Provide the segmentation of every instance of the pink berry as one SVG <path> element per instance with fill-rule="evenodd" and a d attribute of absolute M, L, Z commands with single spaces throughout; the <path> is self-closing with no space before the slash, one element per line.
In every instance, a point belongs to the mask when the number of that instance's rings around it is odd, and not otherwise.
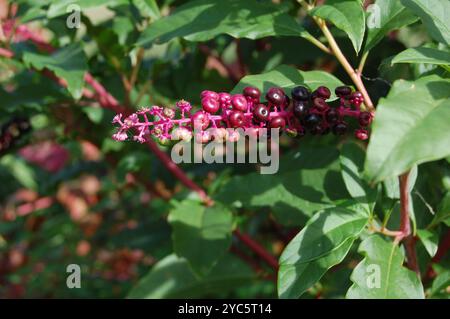
<path fill-rule="evenodd" d="M 236 128 L 241 127 L 243 126 L 245 121 L 245 117 L 243 113 L 239 111 L 233 111 L 229 114 L 228 118 L 232 127 Z"/>
<path fill-rule="evenodd" d="M 209 131 L 200 131 L 202 132 L 197 132 L 195 135 L 195 141 L 198 143 L 208 143 L 211 139 L 211 135 Z"/>
<path fill-rule="evenodd" d="M 204 97 L 201 102 L 201 103 L 203 110 L 207 112 L 212 114 L 217 112 L 219 110 L 220 106 L 218 100 L 216 100 L 210 97 Z"/>
<path fill-rule="evenodd" d="M 200 128 L 203 130 L 204 130 L 209 127 L 209 122 L 210 122 L 208 114 L 202 111 L 199 111 L 193 115 L 191 119 L 194 129 L 196 129 Z"/>
<path fill-rule="evenodd" d="M 358 139 L 363 140 L 367 140 L 369 136 L 368 133 L 368 131 L 364 129 L 359 129 L 355 131 L 355 137 Z"/>
<path fill-rule="evenodd" d="M 215 100 L 218 100 L 219 98 L 219 94 L 213 91 L 207 90 L 201 92 L 201 97 L 202 99 L 206 97 L 209 97 Z"/>
<path fill-rule="evenodd" d="M 247 106 L 248 106 L 246 98 L 242 95 L 241 94 L 237 94 L 237 95 L 232 96 L 231 100 L 231 104 L 235 110 L 243 112 L 246 112 L 247 110 Z"/>
<path fill-rule="evenodd" d="M 286 122 L 284 118 L 280 116 L 275 116 L 277 117 L 273 117 L 270 121 L 270 128 L 284 128 L 286 124 Z"/>
<path fill-rule="evenodd" d="M 243 91 L 243 95 L 251 100 L 256 102 L 259 101 L 261 93 L 259 89 L 258 88 L 249 86 L 250 87 L 245 87 Z"/>

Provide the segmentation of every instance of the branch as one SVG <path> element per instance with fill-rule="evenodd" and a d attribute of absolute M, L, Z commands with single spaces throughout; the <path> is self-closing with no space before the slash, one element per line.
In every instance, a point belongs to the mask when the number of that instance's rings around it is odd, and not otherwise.
<path fill-rule="evenodd" d="M 263 247 L 249 236 L 240 232 L 237 228 L 234 232 L 234 234 L 239 240 L 250 249 L 257 255 L 268 265 L 276 272 L 278 270 L 279 264 L 278 266 L 278 261 Z"/>
<path fill-rule="evenodd" d="M 409 190 L 409 171 L 399 176 L 400 198 L 400 230 L 400 234 L 395 237 L 395 242 L 398 243 L 404 240 L 404 244 L 407 257 L 408 267 L 415 272 L 420 276 L 420 271 L 419 266 L 417 260 L 417 256 L 415 248 L 415 241 L 414 237 L 411 233 L 410 216 L 409 209 L 410 205 L 409 201 L 410 197 Z"/>

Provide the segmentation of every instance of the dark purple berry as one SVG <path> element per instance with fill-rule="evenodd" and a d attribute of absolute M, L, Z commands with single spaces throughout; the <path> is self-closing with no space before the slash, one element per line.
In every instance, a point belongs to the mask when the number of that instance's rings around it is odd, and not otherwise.
<path fill-rule="evenodd" d="M 321 122 L 321 117 L 316 114 L 313 113 L 306 115 L 304 119 L 305 126 L 310 129 L 315 127 L 316 126 Z"/>
<path fill-rule="evenodd" d="M 302 101 L 294 100 L 293 105 L 293 112 L 295 116 L 299 119 L 303 118 L 303 116 L 307 114 L 308 110 L 308 107 L 304 101 Z"/>
<path fill-rule="evenodd" d="M 241 127 L 244 125 L 245 119 L 244 113 L 240 111 L 233 111 L 229 114 L 228 118 L 232 127 L 236 128 Z"/>
<path fill-rule="evenodd" d="M 352 94 L 352 88 L 347 86 L 340 86 L 335 89 L 336 96 L 337 95 L 339 97 L 346 97 Z"/>
<path fill-rule="evenodd" d="M 291 101 L 289 97 L 290 96 L 285 95 L 285 106 L 289 106 L 289 105 Z"/>
<path fill-rule="evenodd" d="M 323 98 L 318 97 L 314 99 L 313 102 L 314 107 L 319 111 L 322 112 L 328 109 L 328 105 Z"/>
<path fill-rule="evenodd" d="M 207 129 L 209 125 L 210 119 L 209 121 L 209 117 L 206 112 L 200 111 L 199 111 L 193 115 L 191 119 L 193 127 L 197 129 L 200 128 L 203 130 Z"/>
<path fill-rule="evenodd" d="M 338 135 L 344 135 L 347 131 L 347 124 L 344 122 L 340 122 L 336 124 L 332 127 L 333 134 Z"/>
<path fill-rule="evenodd" d="M 233 107 L 233 109 L 243 112 L 246 112 L 247 110 L 247 106 L 248 106 L 246 98 L 242 95 L 241 94 L 237 94 L 237 95 L 232 96 L 231 100 L 231 104 Z"/>
<path fill-rule="evenodd" d="M 257 121 L 264 122 L 269 120 L 270 111 L 269 110 L 264 104 L 259 104 L 254 108 L 253 113 L 254 117 Z"/>
<path fill-rule="evenodd" d="M 332 124 L 336 123 L 339 119 L 339 112 L 335 109 L 329 109 L 327 113 L 326 114 L 326 118 L 328 122 L 328 123 Z"/>
<path fill-rule="evenodd" d="M 244 88 L 243 93 L 244 96 L 247 97 L 251 98 L 254 101 L 259 101 L 261 93 L 259 89 L 255 87 L 250 87 L 252 86 Z"/>
<path fill-rule="evenodd" d="M 285 101 L 285 94 L 283 90 L 279 88 L 273 87 L 274 88 L 270 88 L 266 95 L 266 99 L 271 103 L 274 105 L 278 106 L 282 105 Z"/>
<path fill-rule="evenodd" d="M 306 87 L 302 86 L 298 86 L 294 88 L 293 88 L 291 92 L 292 99 L 298 101 L 308 101 L 310 97 L 310 92 Z"/>
<path fill-rule="evenodd" d="M 369 126 L 372 120 L 372 116 L 371 113 L 367 112 L 361 112 L 359 116 L 359 124 L 362 126 Z"/>
<path fill-rule="evenodd" d="M 325 99 L 329 99 L 331 95 L 331 94 L 330 90 L 326 87 L 325 86 L 321 86 L 316 89 L 316 91 L 317 95 L 322 98 Z"/>
<path fill-rule="evenodd" d="M 220 106 L 219 101 L 214 99 L 210 97 L 204 97 L 201 102 L 201 103 L 203 110 L 209 113 L 216 113 L 219 109 Z"/>
<path fill-rule="evenodd" d="M 270 121 L 270 128 L 284 128 L 286 124 L 286 123 L 285 119 L 281 116 L 275 116 L 277 117 L 273 117 Z"/>

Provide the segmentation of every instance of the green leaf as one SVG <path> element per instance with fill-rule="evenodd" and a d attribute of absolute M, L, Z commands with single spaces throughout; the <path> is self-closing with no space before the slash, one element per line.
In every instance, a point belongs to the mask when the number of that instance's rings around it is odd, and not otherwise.
<path fill-rule="evenodd" d="M 365 257 L 354 269 L 351 277 L 353 284 L 348 291 L 346 297 L 352 299 L 416 299 L 424 299 L 423 285 L 415 273 L 403 267 L 404 257 L 399 248 L 395 243 L 387 241 L 378 235 L 372 235 L 364 240 L 360 245 L 359 250 Z"/>
<path fill-rule="evenodd" d="M 430 226 L 434 226 L 449 219 L 450 219 L 450 192 L 447 192 L 439 204 L 437 212 L 432 221 L 430 225 Z"/>
<path fill-rule="evenodd" d="M 72 96 L 76 99 L 81 97 L 84 80 L 84 75 L 87 70 L 87 66 L 86 57 L 82 48 L 79 44 L 72 44 L 57 51 L 50 56 L 43 55 L 29 52 L 25 52 L 23 55 L 23 62 L 29 67 L 33 67 L 39 70 L 47 69 L 54 72 L 56 76 L 60 77 L 66 81 L 68 90 Z"/>
<path fill-rule="evenodd" d="M 450 20 L 447 13 L 450 12 L 450 1 L 446 0 L 401 0 L 402 4 L 419 16 L 426 27 L 429 34 L 435 40 L 450 45 Z"/>
<path fill-rule="evenodd" d="M 425 229 L 419 229 L 418 231 L 417 229 L 417 234 L 429 255 L 432 257 L 435 255 L 438 249 L 439 239 L 438 234 L 435 232 L 430 231 Z"/>
<path fill-rule="evenodd" d="M 367 9 L 370 13 L 367 17 L 367 38 L 364 51 L 367 52 L 377 45 L 383 38 L 389 32 L 410 24 L 418 20 L 417 16 L 416 16 L 402 5 L 400 1 L 384 0 L 378 0 L 371 6 Z"/>
<path fill-rule="evenodd" d="M 226 205 L 249 208 L 270 207 L 279 221 L 285 224 L 302 224 L 305 216 L 310 216 L 315 212 L 323 208 L 336 206 L 334 201 L 349 198 L 339 171 L 338 151 L 334 148 L 328 147 L 308 147 L 304 146 L 283 156 L 279 164 L 280 170 L 277 174 L 269 175 L 263 175 L 256 173 L 232 177 L 220 190 L 213 199 Z"/>
<path fill-rule="evenodd" d="M 336 249 L 321 257 L 308 262 L 290 264 L 292 263 L 285 263 L 281 264 L 278 273 L 278 279 L 277 283 L 278 289 L 278 294 L 280 298 L 299 298 L 305 291 L 311 287 L 332 267 L 342 262 L 342 261 L 348 253 L 355 239 L 356 238 L 350 237 L 345 241 Z"/>
<path fill-rule="evenodd" d="M 159 8 L 156 2 L 156 0 L 132 0 L 133 4 L 138 8 L 142 16 L 150 17 L 151 18 L 155 20 L 160 19 L 161 15 Z"/>
<path fill-rule="evenodd" d="M 439 273 L 433 281 L 430 293 L 433 296 L 439 294 L 439 293 L 450 285 L 450 270 L 443 270 L 443 271 Z"/>
<path fill-rule="evenodd" d="M 364 37 L 365 29 L 365 15 L 360 1 L 356 0 L 328 0 L 325 5 L 319 6 L 308 12 L 313 16 L 316 16 L 331 22 L 338 28 L 346 32 L 352 43 L 354 48 L 357 53 L 360 51 Z"/>
<path fill-rule="evenodd" d="M 160 19 L 154 23 L 143 32 L 138 41 L 137 45 L 149 45 L 155 42 L 162 43 L 167 42 L 176 37 L 182 37 L 190 41 L 206 41 L 212 39 L 221 34 L 227 34 L 233 37 L 255 39 L 271 36 L 301 36 L 308 37 L 309 35 L 294 18 L 285 12 L 289 7 L 250 0 L 243 1 L 239 0 L 218 1 L 214 0 L 195 0 L 178 7 L 171 15 Z"/>
<path fill-rule="evenodd" d="M 207 297 L 210 292 L 219 292 L 223 293 L 228 291 L 233 290 L 237 287 L 253 284 L 256 279 L 256 275 L 248 265 L 236 258 L 230 255 L 225 255 L 215 267 L 211 271 L 207 276 L 199 278 L 193 274 L 186 259 L 178 257 L 174 254 L 172 254 L 159 261 L 146 276 L 142 278 L 134 288 L 129 293 L 128 298 L 147 298 L 151 299 L 168 298 L 184 298 Z"/>
<path fill-rule="evenodd" d="M 432 48 L 422 47 L 416 48 L 411 48 L 404 51 L 400 53 L 393 58 L 391 62 L 392 64 L 401 63 L 413 63 L 417 64 L 422 63 L 433 64 L 443 66 L 450 66 L 450 53 L 448 52 Z"/>
<path fill-rule="evenodd" d="M 173 228 L 173 235 L 174 249 L 178 256 L 186 258 L 195 272 L 201 275 L 207 274 L 217 261 L 225 252 L 229 247 L 231 243 L 231 236 L 233 225 L 233 220 L 231 212 L 224 206 L 217 204 L 211 207 L 206 207 L 197 201 L 189 200 L 185 200 L 176 204 L 174 209 L 169 213 L 169 221 Z"/>
<path fill-rule="evenodd" d="M 302 71 L 286 65 L 281 65 L 268 72 L 256 75 L 249 75 L 242 78 L 232 91 L 233 94 L 242 93 L 242 91 L 245 87 L 250 85 L 258 88 L 264 92 L 273 86 L 277 86 L 286 90 L 286 94 L 290 95 L 290 90 L 299 85 L 305 85 L 313 90 L 320 86 L 328 86 L 333 93 L 336 87 L 344 84 L 341 81 L 329 73 L 321 71 Z"/>
<path fill-rule="evenodd" d="M 388 96 L 379 102 L 375 119 L 372 126 L 373 132 L 368 148 L 365 166 L 365 172 L 370 181 L 377 182 L 392 176 L 397 176 L 406 171 L 417 164 L 444 158 L 450 155 L 450 115 L 450 81 L 433 75 L 411 82 L 400 80 L 395 82 Z"/>
<path fill-rule="evenodd" d="M 347 189 L 352 197 L 366 206 L 369 213 L 373 210 L 377 195 L 377 189 L 370 187 L 366 181 L 362 179 L 362 174 L 364 163 L 365 153 L 361 147 L 354 143 L 346 143 L 342 148 L 340 157 L 341 169 L 342 169 L 341 173 Z"/>
<path fill-rule="evenodd" d="M 47 18 L 54 18 L 66 14 L 70 14 L 74 11 L 68 10 L 71 5 L 78 5 L 81 11 L 90 8 L 101 6 L 115 7 L 116 6 L 129 4 L 129 0 L 52 0 L 47 12 Z"/>
<path fill-rule="evenodd" d="M 364 213 L 358 212 L 341 207 L 333 207 L 317 213 L 311 218 L 303 229 L 292 239 L 283 252 L 280 258 L 280 265 L 286 264 L 291 265 L 308 262 L 324 256 L 339 247 L 349 238 L 358 236 L 368 222 L 368 215 Z"/>
<path fill-rule="evenodd" d="M 0 165 L 6 167 L 11 174 L 19 183 L 25 187 L 33 190 L 37 190 L 38 188 L 37 178 L 35 173 L 31 166 L 28 165 L 26 161 L 21 158 L 16 157 L 12 155 L 3 155 L 0 161 Z"/>

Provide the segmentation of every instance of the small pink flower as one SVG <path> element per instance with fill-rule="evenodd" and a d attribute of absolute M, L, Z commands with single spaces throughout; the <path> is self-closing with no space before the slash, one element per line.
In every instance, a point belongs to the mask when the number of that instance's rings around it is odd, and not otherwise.
<path fill-rule="evenodd" d="M 133 140 L 138 142 L 141 143 L 141 144 L 146 142 L 146 140 L 143 136 L 139 135 L 136 136 L 135 137 L 134 135 Z"/>
<path fill-rule="evenodd" d="M 120 114 L 118 114 L 113 118 L 112 123 L 117 123 L 121 124 L 122 116 L 121 112 Z"/>
<path fill-rule="evenodd" d="M 128 137 L 128 135 L 124 132 L 120 131 L 115 134 L 113 134 L 112 138 L 117 141 L 125 141 Z"/>
<path fill-rule="evenodd" d="M 130 128 L 132 127 L 139 122 L 139 119 L 136 113 L 134 113 L 128 117 L 124 120 L 124 126 L 128 128 Z"/>
<path fill-rule="evenodd" d="M 177 102 L 176 105 L 180 110 L 182 112 L 189 112 L 192 108 L 191 104 L 188 102 L 184 100 L 181 100 Z"/>

